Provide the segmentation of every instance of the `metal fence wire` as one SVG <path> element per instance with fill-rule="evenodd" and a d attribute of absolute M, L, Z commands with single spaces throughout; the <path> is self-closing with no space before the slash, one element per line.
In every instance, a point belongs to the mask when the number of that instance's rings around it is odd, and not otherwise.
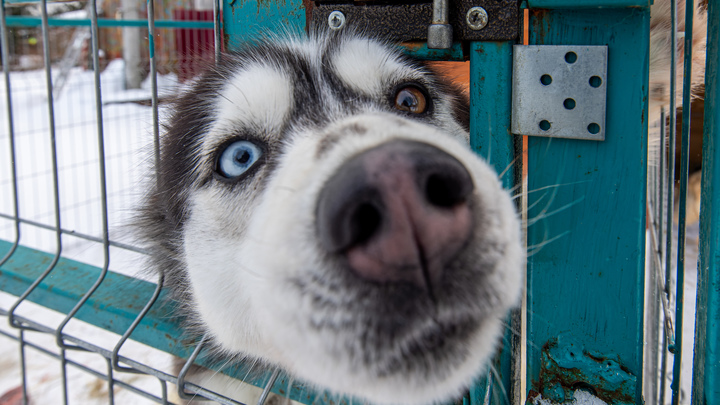
<path fill-rule="evenodd" d="M 209 4 L 179 2 L 177 11 L 164 3 L 159 11 L 152 0 L 135 8 L 100 0 L 70 3 L 4 1 L 0 10 L 4 105 L 0 135 L 0 316 L 6 320 L 0 328 L 0 387 L 0 404 L 15 403 L 181 403 L 202 398 L 225 404 L 244 403 L 187 380 L 192 365 L 212 367 L 232 376 L 245 378 L 251 387 L 242 401 L 263 404 L 272 392 L 306 404 L 342 402 L 341 398 L 306 388 L 278 370 L 251 377 L 243 364 L 215 364 L 203 352 L 203 342 L 187 342 L 170 308 L 163 307 L 163 278 L 147 279 L 139 270 L 145 253 L 124 227 L 142 195 L 137 184 L 153 180 L 146 169 L 159 159 L 160 124 L 164 113 L 164 100 L 171 97 L 200 70 L 198 60 L 217 60 L 224 45 L 220 11 L 229 6 L 214 0 Z M 692 403 L 719 403 L 718 327 L 720 291 L 718 231 L 718 193 L 712 187 L 718 180 L 717 107 L 720 7 L 711 1 L 709 5 L 702 202 L 696 309 L 694 335 L 683 335 L 687 300 L 697 290 L 684 279 L 693 270 L 686 261 L 686 235 L 692 63 L 684 63 L 684 84 L 676 83 L 675 60 L 670 75 L 670 94 L 683 90 L 681 138 L 676 140 L 676 97 L 672 97 L 659 123 L 651 123 L 647 165 L 647 212 L 643 370 L 637 386 L 646 404 L 691 403 L 690 381 L 682 381 L 682 368 L 693 365 Z M 673 54 L 673 58 L 691 59 L 693 5 L 691 0 L 680 17 L 673 3 L 672 43 L 684 42 L 685 55 Z M 482 388 L 485 403 L 523 402 L 528 392 L 506 398 L 501 391 Z M 685 33 L 677 36 L 677 18 L 685 18 Z M 120 47 L 121 37 L 137 45 Z M 679 171 L 675 172 L 676 153 L 680 155 Z M 180 368 L 173 359 L 187 359 Z M 462 403 L 476 403 L 467 396 Z"/>

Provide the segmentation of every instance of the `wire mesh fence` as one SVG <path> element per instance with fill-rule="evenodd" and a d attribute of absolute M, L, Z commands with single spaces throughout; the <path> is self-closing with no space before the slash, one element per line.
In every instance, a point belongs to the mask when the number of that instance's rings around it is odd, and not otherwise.
<path fill-rule="evenodd" d="M 691 216 L 688 223 L 688 212 L 695 203 L 688 202 L 689 154 L 691 125 L 703 125 L 691 119 L 693 86 L 691 79 L 692 75 L 693 7 L 686 3 L 685 15 L 678 15 L 677 4 L 672 3 L 671 42 L 683 41 L 683 46 L 675 46 L 671 56 L 670 83 L 670 93 L 668 110 L 662 110 L 660 121 L 650 128 L 650 141 L 648 156 L 648 203 L 647 208 L 648 240 L 646 276 L 646 342 L 645 367 L 646 379 L 644 395 L 649 404 L 689 403 L 692 380 L 692 364 L 696 303 L 698 252 L 697 225 L 693 233 L 695 237 L 688 246 L 687 229 L 699 218 Z M 681 17 L 686 29 L 682 39 L 678 38 L 678 21 Z M 683 60 L 684 73 L 678 77 L 676 60 Z M 678 109 L 678 94 L 682 94 L 682 112 L 675 114 Z M 685 54 L 680 54 L 679 49 L 685 49 Z M 681 126 L 676 122 L 681 117 Z M 685 78 L 681 83 L 677 77 Z"/>
<path fill-rule="evenodd" d="M 124 241 L 125 228 L 141 195 L 138 185 L 147 182 L 153 166 L 153 151 L 164 100 L 172 98 L 186 80 L 191 80 L 213 57 L 213 10 L 189 10 L 185 8 L 159 11 L 158 16 L 172 15 L 175 19 L 157 21 L 153 7 L 139 11 L 160 27 L 142 20 L 124 21 L 98 18 L 97 10 L 110 14 L 119 5 L 78 2 L 70 12 L 61 3 L 5 5 L 3 17 L 3 65 L 5 72 L 2 126 L 0 153 L 3 168 L 0 175 L 0 239 L 10 242 L 4 245 L 2 264 L 17 258 L 19 245 L 34 252 L 49 252 L 43 274 L 32 281 L 56 277 L 63 260 L 70 259 L 102 269 L 100 274 L 65 274 L 100 284 L 108 270 L 138 277 L 143 250 Z M 16 328 L 3 327 L 0 332 L 4 341 L 2 358 L 12 359 L 0 386 L 0 391 L 21 395 L 24 401 L 88 403 L 173 403 L 166 383 L 175 381 L 171 356 L 132 341 L 119 343 L 119 336 L 32 303 L 32 285 L 18 298 L 3 292 L 0 313 L 9 317 Z M 145 364 L 121 365 L 117 364 L 127 354 Z M 136 42 L 117 47 L 126 31 L 135 31 L 128 38 Z M 125 277 L 122 281 L 135 290 L 139 281 Z M 93 288 L 83 284 L 78 294 L 87 296 Z M 157 296 L 149 293 L 138 306 Z M 155 378 L 143 378 L 138 369 Z M 7 338 L 16 341 L 15 345 L 7 344 Z M 130 57 L 122 54 L 132 47 Z M 151 293 L 155 286 L 145 283 Z"/>

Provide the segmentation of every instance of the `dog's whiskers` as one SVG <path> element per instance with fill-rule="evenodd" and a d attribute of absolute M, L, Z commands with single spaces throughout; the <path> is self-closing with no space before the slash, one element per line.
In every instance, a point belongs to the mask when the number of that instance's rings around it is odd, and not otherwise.
<path fill-rule="evenodd" d="M 510 405 L 510 400 L 508 394 L 502 382 L 502 379 L 493 364 L 489 362 L 488 368 L 491 374 L 486 377 L 492 379 L 491 384 L 495 387 L 500 389 L 504 403 Z M 489 403 L 490 398 L 486 398 L 486 402 Z M 492 394 L 489 396 L 491 397 L 494 395 Z"/>
<path fill-rule="evenodd" d="M 501 318 L 500 317 L 500 321 L 506 329 L 510 331 L 512 335 L 513 335 L 517 337 L 522 337 L 521 331 L 514 327 L 505 320 Z M 528 340 L 527 339 L 526 344 L 537 350 L 541 350 L 541 347 L 536 344 L 535 343 Z M 511 343 L 506 340 L 507 338 L 503 335 L 503 340 L 505 344 L 509 344 Z"/>
<path fill-rule="evenodd" d="M 538 244 L 527 246 L 528 252 L 526 256 L 531 257 L 540 251 L 544 246 L 557 240 L 567 235 L 571 232 L 566 231 L 550 239 L 546 239 L 542 242 Z M 547 231 L 546 234 L 547 237 Z"/>
<path fill-rule="evenodd" d="M 501 179 L 504 177 L 504 176 L 508 171 L 518 160 L 522 158 L 522 155 L 519 155 L 514 158 L 499 175 L 498 178 Z"/>
<path fill-rule="evenodd" d="M 236 360 L 236 356 L 230 356 L 226 361 L 222 363 L 219 367 L 215 368 L 213 373 L 208 377 L 207 382 L 211 382 L 220 372 L 228 366 L 231 362 Z M 200 394 L 196 393 L 194 394 L 193 399 Z"/>
<path fill-rule="evenodd" d="M 584 196 L 574 201 L 571 202 L 553 211 L 544 211 L 539 214 L 535 217 L 527 220 L 527 228 L 533 225 L 539 221 L 545 219 L 563 211 L 581 202 L 585 199 Z"/>
<path fill-rule="evenodd" d="M 584 180 L 582 181 L 572 182 L 560 184 L 549 185 L 537 188 L 532 190 L 528 190 L 527 192 L 514 195 L 512 198 L 516 199 L 520 197 L 529 195 L 529 194 L 548 189 L 573 185 L 582 184 L 590 181 Z M 516 190 L 521 187 L 521 183 L 510 190 L 512 191 Z"/>

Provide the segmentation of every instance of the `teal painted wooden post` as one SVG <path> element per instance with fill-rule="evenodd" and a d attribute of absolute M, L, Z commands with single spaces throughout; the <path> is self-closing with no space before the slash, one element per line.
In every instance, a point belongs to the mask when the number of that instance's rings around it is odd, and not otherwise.
<path fill-rule="evenodd" d="M 708 5 L 708 32 L 703 150 L 700 246 L 696 309 L 695 339 L 692 402 L 695 405 L 720 404 L 720 88 L 720 4 L 711 0 Z"/>
<path fill-rule="evenodd" d="M 499 174 L 503 173 L 502 183 L 505 188 L 511 189 L 516 183 L 514 166 L 510 167 L 515 158 L 515 136 L 511 134 L 510 130 L 512 75 L 512 42 L 472 42 L 470 50 L 470 99 L 471 103 L 470 126 L 470 143 L 473 150 L 487 160 L 496 170 Z"/>
<path fill-rule="evenodd" d="M 302 0 L 288 0 L 280 2 L 257 0 L 223 0 L 222 6 L 223 10 L 223 18 L 224 42 L 228 50 L 235 50 L 243 43 L 257 38 L 262 35 L 289 32 L 295 33 L 304 32 L 306 20 L 304 6 Z"/>
<path fill-rule="evenodd" d="M 473 150 L 487 160 L 499 174 L 503 173 L 502 182 L 504 187 L 511 190 L 517 182 L 516 169 L 521 163 L 515 164 L 516 138 L 510 131 L 511 104 L 512 42 L 473 42 L 470 47 L 470 143 Z M 490 403 L 504 404 L 512 403 L 513 393 L 512 382 L 518 379 L 513 378 L 512 356 L 513 346 L 517 347 L 520 338 L 508 328 L 503 338 L 503 349 L 496 359 L 494 366 L 500 377 L 501 382 L 493 381 Z M 482 380 L 471 393 L 472 404 L 482 403 L 485 395 L 486 380 Z M 520 327 L 516 324 L 513 329 L 519 331 Z"/>
<path fill-rule="evenodd" d="M 528 343 L 528 384 L 531 389 L 558 400 L 570 393 L 565 386 L 547 381 L 550 373 L 570 372 L 570 377 L 594 386 L 596 392 L 611 388 L 608 381 L 592 377 L 607 372 L 620 376 L 618 396 L 610 398 L 613 403 L 642 403 L 643 316 L 647 134 L 647 104 L 649 7 L 580 10 L 530 10 L 530 43 L 540 45 L 608 45 L 606 140 L 601 142 L 564 139 L 530 138 L 528 156 L 528 222 Z M 557 356 L 564 353 L 570 356 L 562 361 Z"/>

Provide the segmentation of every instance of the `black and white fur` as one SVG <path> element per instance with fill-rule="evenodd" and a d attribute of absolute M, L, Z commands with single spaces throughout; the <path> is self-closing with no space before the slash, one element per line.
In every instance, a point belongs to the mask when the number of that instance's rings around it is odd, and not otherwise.
<path fill-rule="evenodd" d="M 381 404 L 428 404 L 452 400 L 483 371 L 498 342 L 505 314 L 519 300 L 525 257 L 518 220 L 508 193 L 502 189 L 494 171 L 468 149 L 467 104 L 462 92 L 445 83 L 422 64 L 403 55 L 393 46 L 348 31 L 339 34 L 269 40 L 228 56 L 179 100 L 163 141 L 159 177 L 144 206 L 139 228 L 153 253 L 153 268 L 164 274 L 192 333 L 210 336 L 216 352 L 229 357 L 247 357 L 284 368 L 296 378 L 343 395 L 350 395 Z M 669 0 L 658 0 L 653 7 L 651 25 L 650 80 L 650 117 L 655 119 L 669 99 Z M 251 142 L 256 153 L 247 171 L 236 177 L 222 172 L 219 158 L 236 142 Z M 705 14 L 697 12 L 693 45 L 694 83 L 702 82 L 705 40 Z M 418 114 L 396 106 L 402 91 L 409 88 L 427 102 Z M 450 185 L 428 187 L 428 168 Z M 375 212 L 358 216 L 371 227 L 352 222 L 359 206 Z"/>
<path fill-rule="evenodd" d="M 163 273 L 193 332 L 209 335 L 216 350 L 228 356 L 242 355 L 282 367 L 297 379 L 338 393 L 384 404 L 426 404 L 446 401 L 460 395 L 487 366 L 486 362 L 495 352 L 507 311 L 519 301 L 525 262 L 520 226 L 509 193 L 502 188 L 495 171 L 468 149 L 467 106 L 460 92 L 441 80 L 422 64 L 403 55 L 396 47 L 349 32 L 268 41 L 228 56 L 179 100 L 162 143 L 159 179 L 144 205 L 140 227 L 152 251 L 153 267 Z M 224 175 L 218 159 L 228 147 L 241 140 L 255 144 L 258 160 L 238 178 Z M 427 102 L 423 112 L 407 112 L 407 89 Z"/>

